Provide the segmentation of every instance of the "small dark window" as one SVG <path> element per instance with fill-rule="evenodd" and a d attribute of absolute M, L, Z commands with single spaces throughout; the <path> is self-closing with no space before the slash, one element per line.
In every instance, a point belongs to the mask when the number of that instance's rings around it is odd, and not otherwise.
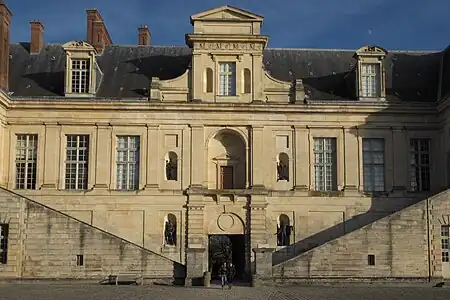
<path fill-rule="evenodd" d="M 7 224 L 0 224 L 0 264 L 6 264 L 7 262 L 7 249 L 8 239 L 9 225 Z"/>
<path fill-rule="evenodd" d="M 213 91 L 213 72 L 211 68 L 207 68 L 206 71 L 206 92 L 208 93 L 212 93 Z"/>
<path fill-rule="evenodd" d="M 375 265 L 375 255 L 371 254 L 369 254 L 368 257 L 368 265 L 373 266 Z"/>
<path fill-rule="evenodd" d="M 82 255 L 78 255 L 77 254 L 76 259 L 77 266 L 83 266 L 84 264 L 84 256 Z"/>
<path fill-rule="evenodd" d="M 250 70 L 246 68 L 245 70 L 244 68 L 244 93 L 251 93 L 251 75 Z"/>

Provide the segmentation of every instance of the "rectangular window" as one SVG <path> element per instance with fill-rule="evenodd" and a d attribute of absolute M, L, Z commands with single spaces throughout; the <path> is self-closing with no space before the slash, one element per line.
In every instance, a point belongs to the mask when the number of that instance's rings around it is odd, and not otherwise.
<path fill-rule="evenodd" d="M 441 238 L 442 258 L 442 262 L 449 262 L 449 248 L 450 230 L 450 226 L 448 225 L 442 225 L 441 228 Z"/>
<path fill-rule="evenodd" d="M 90 61 L 87 59 L 71 59 L 71 89 L 72 93 L 89 93 L 90 73 Z"/>
<path fill-rule="evenodd" d="M 231 62 L 228 62 L 224 63 L 219 63 L 219 95 L 226 96 L 235 96 L 236 94 L 236 64 Z"/>
<path fill-rule="evenodd" d="M 16 189 L 36 189 L 37 158 L 38 135 L 32 134 L 17 134 L 16 157 L 15 161 L 16 165 Z"/>
<path fill-rule="evenodd" d="M 234 187 L 234 183 L 233 185 L 234 179 L 234 168 L 231 166 L 222 166 L 220 167 L 221 175 L 220 173 L 221 181 L 221 188 L 224 189 L 233 189 Z"/>
<path fill-rule="evenodd" d="M 337 190 L 337 163 L 336 142 L 336 138 L 315 138 L 314 141 L 315 169 L 315 185 L 316 191 L 330 191 Z"/>
<path fill-rule="evenodd" d="M 6 264 L 7 262 L 7 257 L 8 239 L 9 225 L 7 224 L 0 224 L 0 264 Z"/>
<path fill-rule="evenodd" d="M 385 143 L 384 139 L 378 138 L 371 139 L 363 139 L 363 174 L 364 190 L 368 192 L 381 192 L 385 190 Z"/>
<path fill-rule="evenodd" d="M 117 189 L 122 190 L 134 190 L 138 189 L 139 183 L 139 165 L 140 143 L 140 136 L 117 136 Z"/>
<path fill-rule="evenodd" d="M 89 143 L 89 135 L 66 135 L 66 164 L 65 187 L 66 189 L 79 190 L 86 190 L 88 181 L 88 165 Z"/>
<path fill-rule="evenodd" d="M 430 189 L 430 139 L 410 139 L 410 187 L 412 191 L 429 191 Z"/>
<path fill-rule="evenodd" d="M 380 92 L 381 88 L 380 81 L 381 76 L 380 71 L 380 64 L 362 63 L 361 66 L 361 75 L 360 77 L 361 81 L 361 85 L 362 97 L 379 97 L 381 96 Z"/>

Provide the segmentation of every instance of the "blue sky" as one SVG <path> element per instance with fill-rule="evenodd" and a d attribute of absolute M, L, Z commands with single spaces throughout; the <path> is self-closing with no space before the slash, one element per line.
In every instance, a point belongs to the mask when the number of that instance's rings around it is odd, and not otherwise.
<path fill-rule="evenodd" d="M 164 0 L 79 0 L 75 1 L 63 0 L 6 0 L 13 15 L 11 33 L 11 42 L 29 41 L 30 36 L 29 21 L 37 19 L 45 25 L 45 43 L 62 43 L 72 40 L 86 39 L 86 8 L 97 8 L 103 17 L 114 44 L 137 44 L 137 27 L 142 24 L 147 24 L 152 34 L 152 45 L 184 45 L 184 34 L 192 31 L 189 15 L 226 4 L 237 6 L 265 17 L 262 32 L 270 36 L 269 47 L 274 48 L 336 48 L 355 49 L 367 44 L 375 44 L 388 49 L 441 50 L 450 44 L 450 20 L 447 16 L 450 6 L 449 0 L 295 0 Z"/>

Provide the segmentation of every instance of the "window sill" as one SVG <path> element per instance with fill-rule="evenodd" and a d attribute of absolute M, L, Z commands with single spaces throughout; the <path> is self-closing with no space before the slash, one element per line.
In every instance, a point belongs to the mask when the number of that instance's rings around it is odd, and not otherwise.
<path fill-rule="evenodd" d="M 342 191 L 309 191 L 309 196 L 314 197 L 342 197 L 344 196 L 344 192 Z"/>

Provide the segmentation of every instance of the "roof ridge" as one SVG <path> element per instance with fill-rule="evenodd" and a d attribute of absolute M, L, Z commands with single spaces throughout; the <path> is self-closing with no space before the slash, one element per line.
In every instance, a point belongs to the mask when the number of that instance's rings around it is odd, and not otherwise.
<path fill-rule="evenodd" d="M 307 51 L 324 51 L 331 52 L 338 51 L 351 52 L 355 52 L 358 50 L 356 49 L 349 49 L 329 48 L 267 48 L 267 50 L 286 50 L 290 51 L 294 50 Z M 438 50 L 387 50 L 389 54 L 390 53 L 439 53 L 443 51 Z"/>

